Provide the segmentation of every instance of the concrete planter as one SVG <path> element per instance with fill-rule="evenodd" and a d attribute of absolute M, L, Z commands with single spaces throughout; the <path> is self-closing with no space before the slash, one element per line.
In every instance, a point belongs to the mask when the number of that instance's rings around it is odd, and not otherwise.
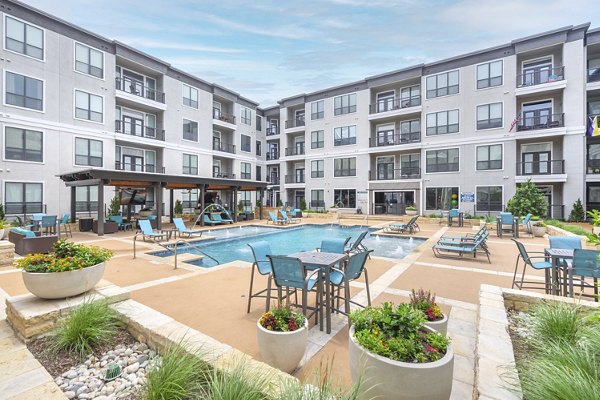
<path fill-rule="evenodd" d="M 140 218 L 148 218 L 151 214 L 152 216 L 152 211 L 139 211 L 138 214 Z"/>
<path fill-rule="evenodd" d="M 546 232 L 546 227 L 542 226 L 540 226 L 532 225 L 531 230 L 532 228 L 532 234 L 536 237 L 543 237 Z"/>
<path fill-rule="evenodd" d="M 360 376 L 365 383 L 364 387 L 369 388 L 365 395 L 369 398 L 376 398 L 383 400 L 448 400 L 451 394 L 453 373 L 454 357 L 452 347 L 448 346 L 446 355 L 438 361 L 427 363 L 411 363 L 396 361 L 371 353 L 358 344 L 354 337 L 354 327 L 350 328 L 349 335 L 349 355 L 352 380 L 356 383 Z"/>
<path fill-rule="evenodd" d="M 416 210 L 407 210 L 405 211 L 406 215 L 408 215 L 412 216 L 417 215 L 418 211 Z"/>
<path fill-rule="evenodd" d="M 105 268 L 105 262 L 78 270 L 62 272 L 42 273 L 31 273 L 22 271 L 23 280 L 26 287 L 31 293 L 40 298 L 47 299 L 59 299 L 76 296 L 90 290 L 99 282 L 103 275 Z"/>
<path fill-rule="evenodd" d="M 448 316 L 445 314 L 443 314 L 443 318 L 442 320 L 434 321 L 429 321 L 425 322 L 425 325 L 434 330 L 446 336 L 448 320 Z"/>
<path fill-rule="evenodd" d="M 597 235 L 600 235 L 600 226 L 593 226 L 592 228 L 592 232 Z"/>
<path fill-rule="evenodd" d="M 303 357 L 308 343 L 308 322 L 306 319 L 304 327 L 292 332 L 278 332 L 270 331 L 262 327 L 257 320 L 257 338 L 262 361 L 284 372 L 289 373 L 293 372 L 299 364 Z"/>

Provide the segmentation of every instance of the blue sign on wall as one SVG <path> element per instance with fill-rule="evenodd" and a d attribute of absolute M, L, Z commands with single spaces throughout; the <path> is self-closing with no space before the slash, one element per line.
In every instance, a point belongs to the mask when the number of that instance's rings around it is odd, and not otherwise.
<path fill-rule="evenodd" d="M 461 202 L 462 203 L 474 203 L 475 201 L 475 193 L 473 192 L 461 192 L 460 196 Z"/>

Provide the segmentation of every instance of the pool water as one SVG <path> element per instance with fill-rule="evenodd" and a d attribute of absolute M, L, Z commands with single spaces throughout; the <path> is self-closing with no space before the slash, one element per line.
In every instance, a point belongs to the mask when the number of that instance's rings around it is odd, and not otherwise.
<path fill-rule="evenodd" d="M 337 225 L 304 225 L 299 227 L 286 229 L 263 227 L 247 227 L 214 230 L 205 234 L 217 237 L 216 240 L 198 242 L 193 245 L 201 250 L 200 252 L 192 246 L 182 245 L 178 246 L 178 253 L 188 253 L 201 255 L 202 252 L 216 259 L 218 263 L 208 257 L 187 262 L 202 267 L 210 267 L 237 260 L 250 262 L 254 261 L 251 249 L 246 245 L 259 241 L 268 241 L 274 254 L 289 254 L 300 251 L 313 250 L 320 246 L 322 238 L 344 238 L 351 237 L 350 243 L 367 227 L 341 227 Z M 423 242 L 423 239 L 398 237 L 394 238 L 367 235 L 362 242 L 369 250 L 374 250 L 373 255 L 398 259 L 403 258 Z M 171 251 L 161 251 L 152 255 L 164 257 L 173 255 Z"/>

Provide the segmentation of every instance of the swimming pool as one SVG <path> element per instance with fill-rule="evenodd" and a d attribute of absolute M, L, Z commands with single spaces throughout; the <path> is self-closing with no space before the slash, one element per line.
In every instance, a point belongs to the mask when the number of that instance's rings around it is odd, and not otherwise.
<path fill-rule="evenodd" d="M 351 237 L 351 243 L 366 227 L 341 227 L 337 225 L 304 225 L 293 228 L 282 229 L 278 228 L 245 226 L 247 227 L 214 230 L 205 234 L 217 237 L 216 240 L 198 242 L 193 245 L 219 262 L 217 263 L 207 257 L 187 262 L 202 267 L 210 267 L 237 260 L 250 262 L 254 261 L 251 249 L 246 245 L 259 241 L 268 241 L 274 254 L 289 254 L 300 251 L 312 250 L 320 246 L 321 240 L 325 238 L 342 238 Z M 374 255 L 399 259 L 403 258 L 423 242 L 423 239 L 411 238 L 393 238 L 369 235 L 361 242 L 368 248 L 374 250 Z M 192 246 L 180 245 L 177 253 L 189 253 L 203 255 Z M 151 254 L 162 257 L 172 256 L 172 252 L 167 250 Z"/>

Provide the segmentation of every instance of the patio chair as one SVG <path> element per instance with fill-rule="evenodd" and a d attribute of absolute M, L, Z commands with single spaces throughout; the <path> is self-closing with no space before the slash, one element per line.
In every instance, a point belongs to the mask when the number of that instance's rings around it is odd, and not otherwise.
<path fill-rule="evenodd" d="M 65 235 L 70 235 L 68 236 L 72 237 L 72 232 L 70 227 L 69 220 L 70 215 L 69 213 L 65 213 L 59 223 L 59 232 L 62 232 L 62 228 L 64 227 L 64 231 Z"/>
<path fill-rule="evenodd" d="M 520 221 L 520 226 L 524 226 L 525 230 L 528 234 L 529 236 L 533 237 L 533 234 L 531 226 L 531 219 L 532 215 L 533 214 L 529 213 Z"/>
<path fill-rule="evenodd" d="M 521 290 L 526 289 L 538 289 L 541 284 L 547 294 L 550 290 L 550 272 L 553 266 L 551 262 L 547 260 L 543 252 L 528 252 L 522 243 L 514 239 L 512 239 L 517 246 L 519 253 L 517 259 L 513 276 L 513 280 L 511 288 L 517 287 Z M 543 270 L 545 273 L 545 280 L 543 283 L 538 281 L 525 281 L 525 276 L 527 265 L 536 270 Z M 519 258 L 523 260 L 523 269 L 521 275 L 521 280 L 516 280 L 519 262 Z M 529 254 L 542 254 L 540 255 L 532 256 Z M 539 259 L 544 261 L 534 261 Z M 524 286 L 526 285 L 534 285 L 532 286 Z"/>
<path fill-rule="evenodd" d="M 317 321 L 322 290 L 321 280 L 319 278 L 321 271 L 318 269 L 306 275 L 303 263 L 297 258 L 285 256 L 267 255 L 270 261 L 273 279 L 276 286 L 278 294 L 278 304 L 281 304 L 282 294 L 282 288 L 286 288 L 288 302 L 289 300 L 290 289 L 302 291 L 302 307 L 303 313 L 308 320 L 313 315 L 315 315 L 315 322 Z M 307 316 L 308 304 L 308 292 L 314 291 L 315 287 L 317 292 L 316 303 L 311 314 Z M 270 304 L 271 295 L 271 291 L 267 291 L 267 303 Z"/>
<path fill-rule="evenodd" d="M 123 216 L 119 215 L 111 215 L 110 217 L 109 215 L 109 220 L 116 223 L 118 227 L 118 230 L 125 230 L 132 229 L 132 224 L 124 221 Z"/>
<path fill-rule="evenodd" d="M 329 253 L 345 254 L 345 248 L 351 237 L 346 238 L 341 238 L 323 239 L 320 247 L 315 250 L 319 251 Z"/>
<path fill-rule="evenodd" d="M 224 219 L 222 218 L 220 213 L 211 213 L 210 218 L 211 216 L 212 221 L 219 224 L 232 224 L 233 222 L 233 220 L 229 219 Z"/>
<path fill-rule="evenodd" d="M 283 210 L 280 211 L 283 220 L 287 223 L 299 223 L 300 221 L 300 219 L 298 218 L 288 217 L 287 212 Z"/>
<path fill-rule="evenodd" d="M 497 233 L 498 237 L 502 238 L 503 232 L 506 231 L 510 231 L 514 237 L 516 234 L 516 229 L 518 229 L 518 226 L 512 213 L 508 212 L 501 212 L 497 218 Z"/>
<path fill-rule="evenodd" d="M 354 242 L 349 243 L 345 250 L 346 253 L 357 253 L 364 252 L 368 251 L 368 248 L 362 244 L 362 241 L 370 231 L 366 230 L 361 232 Z"/>
<path fill-rule="evenodd" d="M 198 234 L 198 238 L 202 236 L 202 230 L 195 230 L 189 229 L 186 227 L 182 218 L 173 218 L 173 223 L 174 221 L 175 227 L 180 237 L 182 237 L 182 235 L 186 235 L 188 237 L 192 237 Z"/>
<path fill-rule="evenodd" d="M 164 240 L 168 240 L 168 233 L 163 233 L 154 231 L 149 220 L 143 219 L 138 221 L 139 226 L 143 236 L 144 242 L 148 238 L 152 239 L 156 241 Z"/>
<path fill-rule="evenodd" d="M 448 221 L 448 227 L 452 226 L 455 218 L 457 223 L 458 228 L 463 226 L 463 215 L 460 209 L 452 209 L 450 210 L 449 210 L 447 219 Z"/>
<path fill-rule="evenodd" d="M 411 218 L 408 223 L 404 224 L 398 223 L 394 223 L 384 227 L 384 231 L 390 233 L 407 233 L 412 234 L 416 232 L 419 228 L 416 222 L 419 217 L 418 215 Z"/>
<path fill-rule="evenodd" d="M 26 224 L 20 216 L 15 216 L 16 219 L 19 226 L 20 227 L 31 229 L 33 226 L 34 228 L 34 224 Z"/>
<path fill-rule="evenodd" d="M 581 289 L 579 295 L 579 296 L 588 297 L 593 297 L 597 303 L 598 299 L 598 278 L 600 278 L 600 265 L 597 258 L 600 256 L 600 250 L 596 250 L 574 249 L 573 260 L 567 261 L 568 265 L 568 278 L 569 294 L 572 298 L 574 294 L 574 275 L 578 275 Z M 593 288 L 593 294 L 584 293 L 584 288 Z M 593 284 L 587 283 L 584 278 L 593 278 Z"/>
<path fill-rule="evenodd" d="M 277 218 L 274 212 L 270 211 L 268 212 L 269 216 L 269 220 L 274 224 L 282 224 L 280 225 L 286 224 L 286 221 L 282 219 Z M 267 222 L 268 224 L 268 221 Z"/>
<path fill-rule="evenodd" d="M 553 249 L 570 249 L 568 250 L 582 249 L 582 243 L 580 238 L 575 236 L 550 236 L 548 237 L 550 248 Z M 560 277 L 560 274 L 558 277 L 560 283 L 562 281 L 564 291 L 566 292 L 568 288 L 568 283 L 567 276 Z M 566 267 L 567 260 L 563 258 L 557 258 L 557 265 L 560 267 Z M 560 268 L 556 271 L 559 273 L 563 270 Z"/>
<path fill-rule="evenodd" d="M 342 270 L 335 268 L 330 272 L 330 282 L 332 293 L 333 291 L 332 301 L 337 300 L 336 310 L 346 315 L 348 315 L 350 307 L 350 302 L 364 308 L 365 306 L 350 299 L 350 282 L 359 278 L 364 272 L 367 297 L 367 305 L 371 307 L 371 301 L 368 277 L 366 266 L 366 261 L 370 254 L 374 250 L 369 250 L 364 252 L 358 253 L 351 256 L 344 270 Z M 340 311 L 340 300 L 344 300 L 344 311 Z M 344 292 L 344 296 L 340 297 L 340 291 L 343 287 Z M 337 289 L 337 295 L 334 293 L 335 289 Z"/>
<path fill-rule="evenodd" d="M 222 223 L 215 221 L 213 221 L 209 215 L 205 214 L 203 214 L 203 221 L 204 225 L 214 226 Z"/>
<path fill-rule="evenodd" d="M 259 241 L 252 244 L 247 244 L 251 249 L 254 257 L 254 261 L 251 268 L 251 277 L 248 298 L 247 313 L 251 312 L 250 311 L 252 298 L 257 297 L 267 298 L 266 292 L 270 292 L 272 289 L 272 276 L 271 263 L 268 257 L 268 255 L 272 254 L 269 243 L 265 241 Z M 258 270 L 258 273 L 262 275 L 268 275 L 268 279 L 267 288 L 252 294 L 255 270 Z M 270 305 L 267 300 L 266 303 L 265 311 L 269 311 Z"/>
<path fill-rule="evenodd" d="M 485 240 L 488 236 L 480 236 L 476 241 L 462 242 L 459 244 L 454 245 L 442 244 L 437 244 L 432 247 L 432 250 L 435 256 L 441 258 L 454 255 L 461 257 L 465 254 L 473 254 L 473 257 L 476 258 L 477 252 L 483 252 L 487 256 L 489 264 L 491 264 L 490 253 L 485 244 Z"/>
<path fill-rule="evenodd" d="M 41 229 L 45 229 L 44 230 L 45 235 L 56 234 L 57 216 L 55 215 L 50 216 L 46 215 L 43 215 L 41 221 L 41 226 L 40 224 Z"/>

